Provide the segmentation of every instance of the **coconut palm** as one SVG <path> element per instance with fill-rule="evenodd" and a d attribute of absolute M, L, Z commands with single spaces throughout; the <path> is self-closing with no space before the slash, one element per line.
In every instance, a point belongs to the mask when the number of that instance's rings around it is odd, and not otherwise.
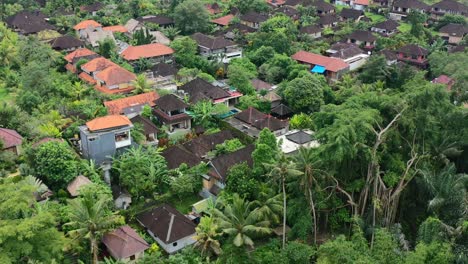
<path fill-rule="evenodd" d="M 268 188 L 260 191 L 257 196 L 257 200 L 255 202 L 258 207 L 257 210 L 260 217 L 266 220 L 269 219 L 272 224 L 276 224 L 280 222 L 280 216 L 282 212 L 283 208 L 281 198 L 281 194 L 274 195 L 272 188 Z"/>
<path fill-rule="evenodd" d="M 286 157 L 284 153 L 281 153 L 276 160 L 278 161 L 274 164 L 265 164 L 265 167 L 270 170 L 269 176 L 273 182 L 275 182 L 281 186 L 283 198 L 283 234 L 282 245 L 284 249 L 286 242 L 286 222 L 287 204 L 286 183 L 287 179 L 292 177 L 296 177 L 302 174 L 302 172 L 296 169 L 296 165 L 290 160 Z"/>
<path fill-rule="evenodd" d="M 202 217 L 200 222 L 196 229 L 197 235 L 194 237 L 197 241 L 195 245 L 197 247 L 201 250 L 202 255 L 211 255 L 211 252 L 218 256 L 221 252 L 220 242 L 216 239 L 223 234 L 219 231 L 219 227 L 212 217 Z"/>
<path fill-rule="evenodd" d="M 139 74 L 135 80 L 132 83 L 134 87 L 133 93 L 135 94 L 139 94 L 144 93 L 150 91 L 150 89 L 151 87 L 144 74 Z"/>
<path fill-rule="evenodd" d="M 255 235 L 261 235 L 268 234 L 272 231 L 269 227 L 270 222 L 260 218 L 258 210 L 254 207 L 254 203 L 241 198 L 238 194 L 234 194 L 231 203 L 226 203 L 222 200 L 220 203 L 224 210 L 214 209 L 214 214 L 219 225 L 223 233 L 235 238 L 233 242 L 235 246 L 239 247 L 244 246 L 254 247 L 254 243 L 251 237 Z"/>
<path fill-rule="evenodd" d="M 80 240 L 87 239 L 90 244 L 90 251 L 92 255 L 92 264 L 98 264 L 98 244 L 104 234 L 113 230 L 113 227 L 121 223 L 121 218 L 107 208 L 108 200 L 101 195 L 96 201 L 90 193 L 80 198 L 74 199 L 69 202 L 70 210 L 69 220 L 71 221 L 65 224 L 73 229 L 67 233 L 72 237 Z"/>

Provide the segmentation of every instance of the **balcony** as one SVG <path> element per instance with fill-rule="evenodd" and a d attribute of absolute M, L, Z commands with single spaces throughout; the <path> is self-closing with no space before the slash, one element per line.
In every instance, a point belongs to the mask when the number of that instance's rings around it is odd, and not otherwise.
<path fill-rule="evenodd" d="M 120 132 L 115 134 L 115 147 L 118 148 L 126 147 L 131 145 L 131 142 L 130 131 L 126 131 L 124 132 Z"/>

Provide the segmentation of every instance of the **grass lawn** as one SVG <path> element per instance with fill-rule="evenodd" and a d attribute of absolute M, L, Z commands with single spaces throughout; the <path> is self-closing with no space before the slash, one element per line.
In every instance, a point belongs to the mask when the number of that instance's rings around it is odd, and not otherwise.
<path fill-rule="evenodd" d="M 373 23 L 376 23 L 381 22 L 386 20 L 386 18 L 384 16 L 369 12 L 365 12 L 365 16 L 369 18 Z"/>
<path fill-rule="evenodd" d="M 173 206 L 180 212 L 184 214 L 191 212 L 192 208 L 192 204 L 193 204 L 203 199 L 203 198 L 195 194 L 188 196 L 184 197 L 180 200 L 176 197 L 171 197 L 168 201 L 169 204 Z"/>
<path fill-rule="evenodd" d="M 410 24 L 401 22 L 399 27 L 398 28 L 398 29 L 401 33 L 405 33 L 410 31 L 411 30 L 411 26 Z"/>

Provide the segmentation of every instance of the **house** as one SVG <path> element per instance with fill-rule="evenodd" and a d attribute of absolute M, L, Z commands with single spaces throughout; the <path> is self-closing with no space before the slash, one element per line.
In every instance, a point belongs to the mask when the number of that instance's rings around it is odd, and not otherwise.
<path fill-rule="evenodd" d="M 79 127 L 80 133 L 80 145 L 82 154 L 84 158 L 93 160 L 97 163 L 101 163 L 105 161 L 110 161 L 117 151 L 123 148 L 128 147 L 132 144 L 132 141 L 130 131 L 133 127 L 133 125 L 129 119 L 125 116 L 119 115 L 107 115 L 109 116 L 99 117 L 87 122 L 85 125 Z"/>
<path fill-rule="evenodd" d="M 335 14 L 330 14 L 322 16 L 317 20 L 317 22 L 315 23 L 323 28 L 329 28 L 334 27 L 338 25 L 339 19 Z"/>
<path fill-rule="evenodd" d="M 221 190 L 225 188 L 225 185 L 227 180 L 229 169 L 235 165 L 245 163 L 250 167 L 254 166 L 253 165 L 252 153 L 256 147 L 252 144 L 234 152 L 229 153 L 218 156 L 208 162 L 209 170 L 207 174 L 203 175 L 203 188 L 201 194 L 204 198 L 212 197 L 213 196 L 217 196 Z"/>
<path fill-rule="evenodd" d="M 23 138 L 19 133 L 14 130 L 5 128 L 0 128 L 0 147 L 2 147 L 1 151 L 8 151 L 13 153 L 16 155 L 20 155 L 21 153 L 21 147 L 23 139 Z"/>
<path fill-rule="evenodd" d="M 445 86 L 446 86 L 447 90 L 450 91 L 455 82 L 455 80 L 446 75 L 440 75 L 440 76 L 432 80 L 431 82 L 437 84 L 441 84 Z"/>
<path fill-rule="evenodd" d="M 196 234 L 195 227 L 197 226 L 185 216 L 171 206 L 165 204 L 163 205 L 152 209 L 137 216 L 137 220 L 146 230 L 150 235 L 158 244 L 162 248 L 168 253 L 172 254 L 186 247 L 195 243 L 197 241 L 193 238 Z"/>
<path fill-rule="evenodd" d="M 29 35 L 36 34 L 42 31 L 49 30 L 55 30 L 55 27 L 47 22 L 47 18 L 44 14 L 39 11 L 26 11 L 24 10 L 19 12 L 14 15 L 10 16 L 5 19 L 5 22 L 9 28 L 21 35 Z"/>
<path fill-rule="evenodd" d="M 210 4 L 206 4 L 205 7 L 208 12 L 212 15 L 216 15 L 222 13 L 222 9 L 221 8 L 218 4 L 218 3 L 214 2 L 216 3 Z"/>
<path fill-rule="evenodd" d="M 78 36 L 83 39 L 87 37 L 88 32 L 86 31 L 91 30 L 96 30 L 101 29 L 102 31 L 102 25 L 94 20 L 85 20 L 80 22 L 73 27 L 77 33 Z"/>
<path fill-rule="evenodd" d="M 151 44 L 142 45 L 136 46 L 130 46 L 123 51 L 120 55 L 123 58 L 127 61 L 132 64 L 136 63 L 139 59 L 143 58 L 148 60 L 152 63 L 157 63 L 161 62 L 172 63 L 172 55 L 175 51 L 169 47 L 159 43 L 153 43 Z"/>
<path fill-rule="evenodd" d="M 444 26 L 439 29 L 439 34 L 443 40 L 444 39 L 448 44 L 458 45 L 468 33 L 468 26 L 460 24 L 453 24 L 451 23 Z"/>
<path fill-rule="evenodd" d="M 84 5 L 80 7 L 80 11 L 84 13 L 91 13 L 92 16 L 96 16 L 98 11 L 102 10 L 104 8 L 104 4 L 103 4 L 100 2 L 95 2 L 95 3 L 88 5 Z"/>
<path fill-rule="evenodd" d="M 190 141 L 183 144 L 183 148 L 193 154 L 197 157 L 201 159 L 207 158 L 207 154 L 211 151 L 215 150 L 217 145 L 221 144 L 228 140 L 234 139 L 233 134 L 227 130 L 223 130 L 216 133 L 206 135 L 202 135 L 196 138 L 195 138 Z"/>
<path fill-rule="evenodd" d="M 130 118 L 140 115 L 144 106 L 147 105 L 151 108 L 155 106 L 155 102 L 160 96 L 154 91 L 150 92 L 144 93 L 143 94 L 135 95 L 110 101 L 105 101 L 104 104 L 108 110 L 108 114 L 113 115 L 118 115 L 123 114 Z"/>
<path fill-rule="evenodd" d="M 343 21 L 358 21 L 359 18 L 363 16 L 364 16 L 364 12 L 362 10 L 358 10 L 346 8 L 343 8 L 340 13 L 339 15 Z"/>
<path fill-rule="evenodd" d="M 242 48 L 236 43 L 230 40 L 226 39 L 222 37 L 214 37 L 210 36 L 200 33 L 195 33 L 190 37 L 197 42 L 198 48 L 198 53 L 202 56 L 207 58 L 210 60 L 215 60 L 220 61 L 224 63 L 229 63 L 231 59 L 238 58 L 242 58 Z"/>
<path fill-rule="evenodd" d="M 211 22 L 217 25 L 222 27 L 227 26 L 229 25 L 232 20 L 235 16 L 232 14 L 228 14 L 228 15 L 214 19 L 211 20 Z"/>
<path fill-rule="evenodd" d="M 49 41 L 48 42 L 54 50 L 61 51 L 69 52 L 82 48 L 84 48 L 85 44 L 80 40 L 74 37 L 68 35 L 64 35 L 53 39 Z"/>
<path fill-rule="evenodd" d="M 191 129 L 191 117 L 186 113 L 186 109 L 189 105 L 173 94 L 168 94 L 161 97 L 155 101 L 155 106 L 153 110 L 153 115 L 157 118 L 159 122 L 168 127 L 169 131 L 172 132 L 177 129 Z"/>
<path fill-rule="evenodd" d="M 103 57 L 97 57 L 81 65 L 81 70 L 88 75 L 94 80 L 97 76 L 97 74 L 111 66 L 119 66 L 110 60 Z"/>
<path fill-rule="evenodd" d="M 128 33 L 128 31 L 126 27 L 122 25 L 112 25 L 114 26 L 109 26 L 101 28 L 105 31 L 110 31 L 114 33 L 118 32 L 119 33 Z"/>
<path fill-rule="evenodd" d="M 282 99 L 278 94 L 273 91 L 270 91 L 263 96 L 261 96 L 261 99 L 266 100 L 264 101 L 270 102 L 271 106 L 271 108 L 274 108 L 280 104 Z"/>
<path fill-rule="evenodd" d="M 333 81 L 337 81 L 341 76 L 350 70 L 350 65 L 343 60 L 336 58 L 332 58 L 304 51 L 299 51 L 290 57 L 302 64 L 308 65 L 312 73 L 324 74 L 326 78 Z"/>
<path fill-rule="evenodd" d="M 353 9 L 362 11 L 366 9 L 369 5 L 369 0 L 350 0 L 350 5 Z"/>
<path fill-rule="evenodd" d="M 167 163 L 168 169 L 172 170 L 180 167 L 180 165 L 185 164 L 190 167 L 192 167 L 198 165 L 202 160 L 194 154 L 188 151 L 184 148 L 180 146 L 177 145 L 166 148 L 161 154 L 165 159 Z"/>
<path fill-rule="evenodd" d="M 131 196 L 126 189 L 124 189 L 118 185 L 114 185 L 111 189 L 115 207 L 118 209 L 122 209 L 125 210 L 129 207 L 132 202 L 132 200 Z"/>
<path fill-rule="evenodd" d="M 390 0 L 374 0 L 373 3 L 378 9 L 376 9 L 380 12 L 384 11 L 382 10 L 387 10 L 387 9 L 390 5 L 391 4 Z"/>
<path fill-rule="evenodd" d="M 263 81 L 259 79 L 252 79 L 251 81 L 252 85 L 257 92 L 261 91 L 262 90 L 266 90 L 268 91 L 272 89 L 273 85 L 264 81 Z"/>
<path fill-rule="evenodd" d="M 357 30 L 348 35 L 347 38 L 347 43 L 353 43 L 362 47 L 366 50 L 371 50 L 375 47 L 377 39 L 370 31 L 358 30 Z"/>
<path fill-rule="evenodd" d="M 302 147 L 307 148 L 318 147 L 319 143 L 313 139 L 313 132 L 309 130 L 291 130 L 287 134 L 277 137 L 277 142 L 282 142 L 281 149 L 283 153 L 291 155 L 296 153 Z"/>
<path fill-rule="evenodd" d="M 413 44 L 409 44 L 404 46 L 397 50 L 397 59 L 398 61 L 402 61 L 421 68 L 426 68 L 428 64 L 428 58 L 427 60 L 428 51 L 425 49 L 417 45 Z"/>
<path fill-rule="evenodd" d="M 397 56 L 396 52 L 391 50 L 385 49 L 384 49 L 377 53 L 380 55 L 383 55 L 385 57 L 387 65 L 392 65 L 396 63 L 397 63 Z"/>
<path fill-rule="evenodd" d="M 64 58 L 67 62 L 65 68 L 70 71 L 74 73 L 77 71 L 76 67 L 77 63 L 81 60 L 89 61 L 94 59 L 100 57 L 100 55 L 88 49 L 84 48 L 80 48 L 66 55 Z"/>
<path fill-rule="evenodd" d="M 301 34 L 306 35 L 312 38 L 312 39 L 316 39 L 321 37 L 321 33 L 322 29 L 319 26 L 315 25 L 309 25 L 307 26 L 301 27 L 299 31 Z"/>
<path fill-rule="evenodd" d="M 430 7 L 426 4 L 417 0 L 396 0 L 393 4 L 392 9 L 389 14 L 389 17 L 394 20 L 405 20 L 412 10 L 423 13 L 427 13 L 430 9 Z"/>
<path fill-rule="evenodd" d="M 83 29 L 84 38 L 88 44 L 89 43 L 94 48 L 99 46 L 99 43 L 108 39 L 109 39 L 115 43 L 116 43 L 114 36 L 112 31 L 103 30 L 102 28 L 98 28 L 94 29 L 92 28 L 88 28 L 84 30 Z"/>
<path fill-rule="evenodd" d="M 96 89 L 102 92 L 109 94 L 123 93 L 127 93 L 131 92 L 134 88 L 133 83 L 136 78 L 136 75 L 120 66 L 110 66 L 98 73 L 97 73 L 95 78 L 97 83 Z"/>
<path fill-rule="evenodd" d="M 317 1 L 313 1 L 310 5 L 314 7 L 315 7 L 316 10 L 318 15 L 320 16 L 327 15 L 335 13 L 335 6 L 322 0 L 315 0 Z"/>
<path fill-rule="evenodd" d="M 160 28 L 174 27 L 174 21 L 172 18 L 162 15 L 148 15 L 146 16 L 138 17 L 136 20 L 140 22 L 143 26 L 144 25 L 148 23 L 157 25 Z"/>
<path fill-rule="evenodd" d="M 67 187 L 67 191 L 69 192 L 72 197 L 77 197 L 79 194 L 79 189 L 87 185 L 92 184 L 91 180 L 88 178 L 82 175 L 78 175 L 73 181 L 69 183 Z"/>
<path fill-rule="evenodd" d="M 393 20 L 387 20 L 376 24 L 371 27 L 371 31 L 374 32 L 375 32 L 387 37 L 392 35 L 398 32 L 398 28 L 399 24 L 395 21 Z"/>
<path fill-rule="evenodd" d="M 133 261 L 138 259 L 143 256 L 145 250 L 149 248 L 149 244 L 133 229 L 130 226 L 126 225 L 118 228 L 111 232 L 104 235 L 102 241 L 110 255 L 115 259 L 121 261 Z"/>
<path fill-rule="evenodd" d="M 266 22 L 264 21 L 268 20 L 268 16 L 263 14 L 262 14 L 252 11 L 240 16 L 241 25 L 242 24 L 252 28 L 257 29 L 260 27 L 261 23 Z"/>
<path fill-rule="evenodd" d="M 369 55 L 361 49 L 355 44 L 349 43 L 341 43 L 339 42 L 334 44 L 326 51 L 328 56 L 341 59 L 349 64 L 351 71 L 359 68 L 363 66 L 367 62 Z"/>
<path fill-rule="evenodd" d="M 291 18 L 294 21 L 298 20 L 300 17 L 300 12 L 293 7 L 289 6 L 283 6 L 278 8 L 273 11 L 273 15 L 283 14 L 284 15 Z"/>
<path fill-rule="evenodd" d="M 437 20 L 441 19 L 444 15 L 448 14 L 449 15 L 457 15 L 468 16 L 468 7 L 464 4 L 454 0 L 443 0 L 440 2 L 436 3 L 432 5 L 430 9 L 431 17 L 432 19 Z"/>
<path fill-rule="evenodd" d="M 132 18 L 133 19 L 128 20 L 124 26 L 126 28 L 128 37 L 132 37 L 135 32 L 141 30 L 141 29 L 146 30 L 146 28 L 143 23 L 137 20 Z"/>
<path fill-rule="evenodd" d="M 289 107 L 282 103 L 279 104 L 271 109 L 270 114 L 275 117 L 281 120 L 287 119 L 291 117 L 293 114 L 293 112 Z"/>
<path fill-rule="evenodd" d="M 168 37 L 167 37 L 160 31 L 151 31 L 150 34 L 154 39 L 153 43 L 159 43 L 166 46 L 170 45 L 171 41 Z"/>
<path fill-rule="evenodd" d="M 239 99 L 242 95 L 241 93 L 231 89 L 227 90 L 220 87 L 214 85 L 200 78 L 195 78 L 189 82 L 177 88 L 182 91 L 184 94 L 189 96 L 189 102 L 194 104 L 202 100 L 208 100 L 215 104 L 223 103 L 228 106 L 237 104 Z"/>
<path fill-rule="evenodd" d="M 172 64 L 168 64 L 163 62 L 154 65 L 146 74 L 147 78 L 152 81 L 154 87 L 158 89 L 162 89 L 167 90 L 174 92 L 177 90 L 177 86 L 175 82 L 176 76 L 179 70 Z"/>
<path fill-rule="evenodd" d="M 222 36 L 227 39 L 232 40 L 236 40 L 238 36 L 241 36 L 246 34 L 255 32 L 255 29 L 240 23 L 234 23 L 236 24 L 231 24 L 222 30 L 216 32 L 214 36 Z"/>
<path fill-rule="evenodd" d="M 144 145 L 157 145 L 158 141 L 157 137 L 158 129 L 156 125 L 150 120 L 147 118 L 140 115 L 139 115 L 132 117 L 130 120 L 134 126 L 141 126 L 143 134 L 145 137 Z"/>
<path fill-rule="evenodd" d="M 256 138 L 259 134 L 262 129 L 267 128 L 271 131 L 276 135 L 284 134 L 288 131 L 289 125 L 288 121 L 283 121 L 276 118 L 270 115 L 261 112 L 253 107 L 250 107 L 238 113 L 231 118 L 226 121 L 240 131 L 252 137 Z"/>

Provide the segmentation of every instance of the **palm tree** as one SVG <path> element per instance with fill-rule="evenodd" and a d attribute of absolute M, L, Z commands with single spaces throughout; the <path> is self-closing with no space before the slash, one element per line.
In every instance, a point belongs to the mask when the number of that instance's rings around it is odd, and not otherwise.
<path fill-rule="evenodd" d="M 180 30 L 172 26 L 170 26 L 161 30 L 165 36 L 171 40 L 172 41 L 179 33 L 180 35 Z"/>
<path fill-rule="evenodd" d="M 240 195 L 234 193 L 232 203 L 225 203 L 221 200 L 220 204 L 224 207 L 223 212 L 218 209 L 214 209 L 214 214 L 219 225 L 223 233 L 234 237 L 233 244 L 238 247 L 244 246 L 254 247 L 254 243 L 251 236 L 256 235 L 268 234 L 272 231 L 269 227 L 270 222 L 262 219 L 259 217 L 258 210 L 255 210 L 253 202 L 247 201 L 239 196 Z"/>
<path fill-rule="evenodd" d="M 80 198 L 74 199 L 69 202 L 71 215 L 69 215 L 70 221 L 64 225 L 71 226 L 73 229 L 67 233 L 76 239 L 88 239 L 90 244 L 90 251 L 92 254 L 92 264 L 98 264 L 98 245 L 100 240 L 104 234 L 112 230 L 114 226 L 121 222 L 121 218 L 114 213 L 110 213 L 107 207 L 109 201 L 101 195 L 97 201 L 89 194 L 88 194 Z"/>
<path fill-rule="evenodd" d="M 266 220 L 270 219 L 271 224 L 276 224 L 280 222 L 280 216 L 282 212 L 283 207 L 281 199 L 281 194 L 274 195 L 273 189 L 267 187 L 266 190 L 261 190 L 258 194 L 258 198 L 255 202 L 258 206 L 257 210 L 260 217 Z"/>
<path fill-rule="evenodd" d="M 317 172 L 321 170 L 317 170 L 315 164 L 316 164 L 314 156 L 314 149 L 310 148 L 305 148 L 301 147 L 298 152 L 294 159 L 295 162 L 298 169 L 303 172 L 300 177 L 299 182 L 300 186 L 309 202 L 312 213 L 314 229 L 314 244 L 317 240 L 317 219 L 315 207 L 315 203 L 313 197 L 312 189 L 314 186 L 318 186 L 317 176 Z"/>
<path fill-rule="evenodd" d="M 277 159 L 276 164 L 265 164 L 266 167 L 270 169 L 269 175 L 271 178 L 271 180 L 281 185 L 282 192 L 283 198 L 283 236 L 282 247 L 285 248 L 286 238 L 286 215 L 287 211 L 286 190 L 286 180 L 291 177 L 297 177 L 303 173 L 294 168 L 297 166 L 290 160 L 286 157 L 284 153 L 281 153 Z"/>
<path fill-rule="evenodd" d="M 139 74 L 135 80 L 133 82 L 134 89 L 133 92 L 135 94 L 139 94 L 144 93 L 149 91 L 151 87 L 144 74 Z"/>
<path fill-rule="evenodd" d="M 221 253 L 221 249 L 220 242 L 216 239 L 223 234 L 219 231 L 219 227 L 212 217 L 202 217 L 200 222 L 196 229 L 197 235 L 195 236 L 196 242 L 195 246 L 201 249 L 202 255 L 210 255 L 212 251 L 215 255 L 219 255 Z"/>

